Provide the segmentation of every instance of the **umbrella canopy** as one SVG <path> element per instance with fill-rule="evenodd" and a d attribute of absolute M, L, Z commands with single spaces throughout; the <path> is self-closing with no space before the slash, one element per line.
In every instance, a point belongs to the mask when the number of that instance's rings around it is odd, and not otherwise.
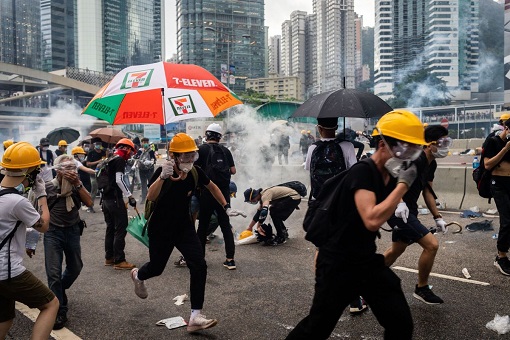
<path fill-rule="evenodd" d="M 151 64 L 131 66 L 122 70 L 92 98 L 81 114 L 93 115 L 114 125 L 121 124 L 152 123 L 161 125 L 192 118 L 214 117 L 222 111 L 237 104 L 242 104 L 235 94 L 231 91 L 209 72 L 203 68 L 193 64 L 176 64 L 165 62 Z"/>
<path fill-rule="evenodd" d="M 120 139 L 127 137 L 126 136 L 123 132 L 118 129 L 111 127 L 106 127 L 104 128 L 99 128 L 90 132 L 89 135 L 94 138 L 95 137 L 99 138 L 104 142 L 109 144 L 113 144 L 117 143 Z"/>
<path fill-rule="evenodd" d="M 327 118 L 347 117 L 358 118 L 366 118 L 364 119 L 379 117 L 393 110 L 383 99 L 371 93 L 352 89 L 342 89 L 319 94 L 305 101 L 292 115 L 293 118 L 302 117 Z"/>
<path fill-rule="evenodd" d="M 59 127 L 49 132 L 46 137 L 47 138 L 49 139 L 50 145 L 54 145 L 56 146 L 60 140 L 65 140 L 68 144 L 73 142 L 77 140 L 78 139 L 80 135 L 79 131 L 69 127 Z"/>

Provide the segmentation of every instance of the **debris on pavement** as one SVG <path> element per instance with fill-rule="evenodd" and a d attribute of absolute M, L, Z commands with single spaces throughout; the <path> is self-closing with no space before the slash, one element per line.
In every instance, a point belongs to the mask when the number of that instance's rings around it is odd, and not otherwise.
<path fill-rule="evenodd" d="M 185 303 L 184 302 L 182 302 L 188 299 L 188 295 L 186 294 L 182 294 L 184 295 L 179 295 L 173 298 L 174 301 L 177 301 L 173 304 L 177 305 L 181 305 Z"/>
<path fill-rule="evenodd" d="M 186 321 L 180 316 L 176 316 L 178 317 L 173 317 L 165 319 L 159 320 L 161 321 L 156 322 L 156 325 L 161 326 L 165 326 L 169 329 L 173 329 L 185 326 L 187 325 Z"/>
<path fill-rule="evenodd" d="M 510 331 L 510 319 L 508 315 L 500 316 L 499 314 L 495 314 L 495 318 L 486 324 L 486 328 L 495 331 L 500 335 L 505 334 L 509 331 Z"/>

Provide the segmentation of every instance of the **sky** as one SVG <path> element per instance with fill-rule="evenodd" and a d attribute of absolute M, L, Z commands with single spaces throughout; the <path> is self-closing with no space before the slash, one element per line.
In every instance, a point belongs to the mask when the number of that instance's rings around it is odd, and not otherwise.
<path fill-rule="evenodd" d="M 269 27 L 269 37 L 276 35 L 281 34 L 281 25 L 285 20 L 290 19 L 290 13 L 296 10 L 301 10 L 312 14 L 312 0 L 265 0 L 265 25 Z M 176 51 L 176 27 L 175 4 L 175 0 L 165 0 L 166 25 L 165 29 L 166 39 L 166 59 L 170 58 Z M 374 26 L 374 17 L 375 13 L 374 0 L 354 0 L 354 9 L 357 14 L 363 16 L 363 20 L 364 26 Z"/>

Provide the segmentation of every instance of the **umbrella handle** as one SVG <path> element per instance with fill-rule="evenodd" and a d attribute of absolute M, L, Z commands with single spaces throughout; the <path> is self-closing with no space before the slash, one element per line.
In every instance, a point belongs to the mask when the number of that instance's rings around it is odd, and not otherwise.
<path fill-rule="evenodd" d="M 138 210 L 136 206 L 135 205 L 134 209 L 136 212 L 138 216 L 138 218 L 142 218 L 141 217 Z"/>

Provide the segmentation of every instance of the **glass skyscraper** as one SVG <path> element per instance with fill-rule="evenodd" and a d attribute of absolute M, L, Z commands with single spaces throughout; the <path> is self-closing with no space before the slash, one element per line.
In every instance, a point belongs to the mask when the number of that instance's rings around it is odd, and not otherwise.
<path fill-rule="evenodd" d="M 37 69 L 41 69 L 41 39 L 40 0 L 27 0 L 23 1 L 9 0 L 1 0 L 0 5 L 0 61 L 26 67 Z"/>
<path fill-rule="evenodd" d="M 265 57 L 267 47 L 264 26 L 264 0 L 177 0 L 177 57 L 179 63 L 194 64 L 204 67 L 224 82 L 229 78 L 228 86 L 235 91 L 244 91 L 244 79 L 265 77 L 266 62 Z M 231 77 L 226 77 L 229 69 Z M 235 81 L 234 85 L 229 81 Z"/>

